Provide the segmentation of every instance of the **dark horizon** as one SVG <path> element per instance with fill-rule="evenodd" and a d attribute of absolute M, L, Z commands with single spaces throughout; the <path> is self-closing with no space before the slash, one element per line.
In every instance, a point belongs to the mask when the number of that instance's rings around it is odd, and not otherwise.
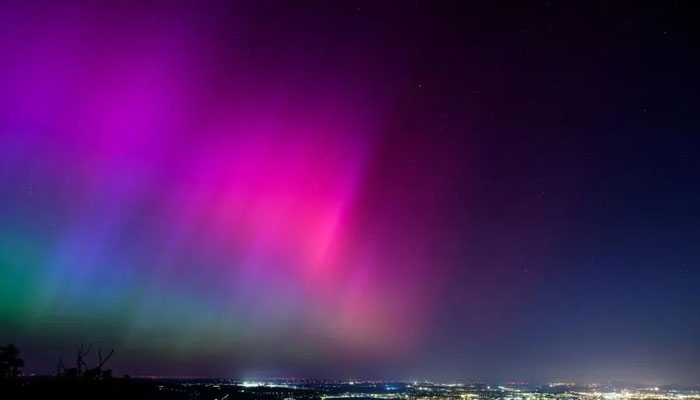
<path fill-rule="evenodd" d="M 275 1 L 31 1 L 0 3 L 0 344 L 13 343 L 20 349 L 27 373 L 55 373 L 58 356 L 70 357 L 81 342 L 116 350 L 110 366 L 117 374 L 191 376 L 292 376 L 454 380 L 469 378 L 499 381 L 625 381 L 661 384 L 700 384 L 700 13 L 692 2 L 585 2 Z"/>

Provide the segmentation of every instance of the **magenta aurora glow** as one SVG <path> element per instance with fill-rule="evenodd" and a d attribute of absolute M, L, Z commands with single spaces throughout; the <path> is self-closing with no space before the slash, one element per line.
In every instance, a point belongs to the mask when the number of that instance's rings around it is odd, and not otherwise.
<path fill-rule="evenodd" d="M 29 373 L 54 373 L 58 356 L 72 354 L 81 341 L 115 349 L 115 373 L 236 377 L 302 376 L 311 378 L 581 380 L 629 379 L 656 382 L 700 382 L 699 254 L 700 157 L 698 13 L 657 2 L 582 4 L 549 2 L 203 1 L 78 1 L 3 1 L 0 5 L 0 346 L 10 341 L 20 348 Z"/>

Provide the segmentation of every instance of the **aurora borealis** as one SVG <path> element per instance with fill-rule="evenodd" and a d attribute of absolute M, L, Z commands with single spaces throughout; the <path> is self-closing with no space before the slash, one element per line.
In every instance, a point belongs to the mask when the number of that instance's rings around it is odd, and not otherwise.
<path fill-rule="evenodd" d="M 344 58 L 308 70 L 311 60 L 289 53 L 281 64 L 256 53 L 256 27 L 249 27 L 242 16 L 212 29 L 189 18 L 186 10 L 160 6 L 136 16 L 121 13 L 118 6 L 81 9 L 59 6 L 34 7 L 18 5 L 14 12 L 24 17 L 4 35 L 27 35 L 13 52 L 16 61 L 2 68 L 9 84 L 3 97 L 3 221 L 3 317 L 36 335 L 40 325 L 67 339 L 97 325 L 95 336 L 106 336 L 125 348 L 142 347 L 180 357 L 254 346 L 256 355 L 287 354 L 303 357 L 350 357 L 357 352 L 395 353 L 411 343 L 417 333 L 400 327 L 420 322 L 423 314 L 414 302 L 425 302 L 418 264 L 427 262 L 424 245 L 397 253 L 390 243 L 397 234 L 410 241 L 415 226 L 403 232 L 385 231 L 390 221 L 363 208 L 362 191 L 367 182 L 384 102 L 381 85 L 373 89 L 367 65 L 347 65 Z M 226 42 L 225 51 L 214 53 L 200 44 L 217 40 L 219 35 L 250 38 L 248 43 Z M 36 24 L 46 25 L 33 37 L 23 30 Z M 303 341 L 292 348 L 283 341 Z M 48 18 L 64 11 L 65 18 Z M 154 14 L 162 25 L 153 27 Z M 415 299 L 400 296 L 408 290 Z"/>
<path fill-rule="evenodd" d="M 17 342 L 36 372 L 51 372 L 57 356 L 83 341 L 116 348 L 115 369 L 136 374 L 241 376 L 308 375 L 335 377 L 379 374 L 391 378 L 543 376 L 556 371 L 585 378 L 583 370 L 630 371 L 645 378 L 696 377 L 700 347 L 691 340 L 700 330 L 693 284 L 698 279 L 697 240 L 698 205 L 696 139 L 687 134 L 699 125 L 689 110 L 698 98 L 680 77 L 690 77 L 698 59 L 676 64 L 698 47 L 687 40 L 689 21 L 651 8 L 631 12 L 613 6 L 589 22 L 571 23 L 572 6 L 507 6 L 505 12 L 488 7 L 364 2 L 27 2 L 3 2 L 0 22 L 0 340 Z M 637 44 L 658 29 L 674 33 L 669 43 Z M 672 60 L 648 68 L 636 63 L 650 54 Z M 649 319 L 662 320 L 673 334 L 649 326 Z M 673 294 L 663 297 L 641 295 L 673 288 Z M 611 353 L 627 356 L 628 364 L 611 362 Z M 597 24 L 600 29 L 581 39 L 579 32 Z M 684 98 L 675 109 L 660 99 Z M 572 359 L 582 366 L 562 370 Z M 523 365 L 511 368 L 512 356 Z M 630 334 L 648 328 L 640 338 Z"/>

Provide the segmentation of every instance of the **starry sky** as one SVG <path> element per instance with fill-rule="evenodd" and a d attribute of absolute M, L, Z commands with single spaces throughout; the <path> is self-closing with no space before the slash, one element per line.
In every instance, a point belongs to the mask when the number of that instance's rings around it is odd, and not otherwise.
<path fill-rule="evenodd" d="M 319 378 L 581 380 L 625 380 L 660 383 L 699 383 L 700 379 L 700 15 L 686 3 L 451 2 L 371 1 L 4 1 L 0 6 L 0 342 L 16 343 L 26 362 L 25 372 L 53 373 L 59 355 L 69 356 L 81 341 L 117 350 L 111 362 L 117 373 L 238 377 L 293 376 Z"/>

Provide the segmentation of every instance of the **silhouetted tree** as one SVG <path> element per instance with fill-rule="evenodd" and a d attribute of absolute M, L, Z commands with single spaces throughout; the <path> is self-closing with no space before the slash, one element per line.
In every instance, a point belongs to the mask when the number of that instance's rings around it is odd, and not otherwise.
<path fill-rule="evenodd" d="M 72 368 L 66 368 L 61 357 L 59 357 L 57 372 L 58 376 L 70 379 L 95 380 L 107 380 L 112 378 L 112 373 L 111 369 L 103 370 L 103 367 L 113 354 L 115 350 L 111 350 L 104 358 L 100 348 L 98 348 L 98 363 L 96 367 L 90 368 L 85 360 L 86 357 L 93 347 L 94 343 L 92 343 L 86 348 L 82 343 L 76 353 L 76 367 Z"/>
<path fill-rule="evenodd" d="M 0 347 L 0 379 L 9 379 L 16 378 L 20 375 L 22 366 L 24 368 L 24 361 L 19 356 L 19 350 L 12 344 L 8 344 L 5 346 Z"/>
<path fill-rule="evenodd" d="M 104 365 L 114 353 L 113 349 L 103 358 L 101 351 L 101 348 L 98 348 L 98 364 L 95 368 L 87 369 L 83 373 L 83 378 L 90 380 L 111 379 L 112 375 L 111 369 L 103 370 L 102 368 Z"/>

